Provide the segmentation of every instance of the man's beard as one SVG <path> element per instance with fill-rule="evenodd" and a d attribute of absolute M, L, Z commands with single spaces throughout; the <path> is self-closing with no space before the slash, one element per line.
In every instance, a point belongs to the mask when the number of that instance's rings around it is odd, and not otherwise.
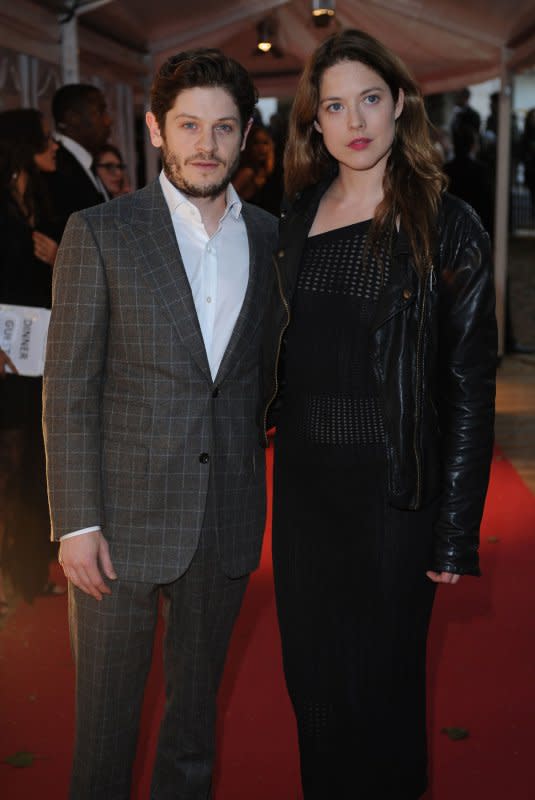
<path fill-rule="evenodd" d="M 184 178 L 182 168 L 176 155 L 168 150 L 166 144 L 162 141 L 161 150 L 161 154 L 164 172 L 169 181 L 178 189 L 187 196 L 197 198 L 213 198 L 219 196 L 225 191 L 238 167 L 240 156 L 240 151 L 238 150 L 225 174 L 218 183 L 197 185 L 191 183 Z M 206 155 L 198 154 L 187 160 L 206 160 Z M 224 165 L 227 163 L 216 157 L 211 155 L 210 160 L 219 162 Z"/>

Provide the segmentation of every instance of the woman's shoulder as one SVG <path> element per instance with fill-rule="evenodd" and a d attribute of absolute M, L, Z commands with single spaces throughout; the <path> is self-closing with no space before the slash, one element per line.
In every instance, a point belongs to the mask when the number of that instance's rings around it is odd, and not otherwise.
<path fill-rule="evenodd" d="M 472 206 L 460 198 L 446 192 L 442 196 L 438 214 L 438 224 L 439 234 L 442 239 L 445 236 L 462 236 L 467 234 L 471 236 L 488 235 L 483 226 L 479 216 Z"/>

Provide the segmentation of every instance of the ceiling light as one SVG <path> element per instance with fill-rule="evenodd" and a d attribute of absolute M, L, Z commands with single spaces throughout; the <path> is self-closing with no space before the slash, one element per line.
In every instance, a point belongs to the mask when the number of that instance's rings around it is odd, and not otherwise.
<path fill-rule="evenodd" d="M 312 0 L 312 13 L 314 24 L 318 27 L 324 27 L 328 25 L 331 18 L 335 16 L 335 0 Z"/>
<path fill-rule="evenodd" d="M 272 47 L 273 26 L 271 25 L 269 20 L 260 21 L 257 27 L 257 49 L 265 54 L 270 51 Z"/>

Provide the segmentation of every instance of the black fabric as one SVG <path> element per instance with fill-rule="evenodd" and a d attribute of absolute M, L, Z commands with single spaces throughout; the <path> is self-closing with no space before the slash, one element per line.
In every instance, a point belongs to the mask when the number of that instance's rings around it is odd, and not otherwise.
<path fill-rule="evenodd" d="M 273 558 L 286 681 L 297 718 L 305 799 L 331 797 L 417 800 L 427 784 L 425 713 L 425 644 L 435 588 L 425 575 L 431 553 L 436 507 L 417 512 L 395 510 L 387 503 L 387 471 L 384 429 L 369 341 L 376 305 L 390 272 L 388 252 L 382 250 L 378 264 L 365 246 L 366 222 L 311 237 L 306 244 L 291 308 L 291 322 L 285 340 L 285 374 L 275 444 L 273 527 Z"/>
<path fill-rule="evenodd" d="M 105 199 L 102 193 L 98 191 L 93 182 L 77 159 L 61 144 L 57 150 L 56 159 L 57 170 L 53 173 L 49 173 L 44 176 L 55 207 L 61 219 L 61 231 L 62 233 L 70 215 L 75 212 L 102 203 Z"/>
<path fill-rule="evenodd" d="M 5 526 L 5 537 L 2 550 L 3 567 L 13 586 L 28 601 L 32 601 L 46 583 L 50 558 L 58 549 L 50 543 L 50 526 L 46 485 L 44 448 L 41 423 L 42 409 L 42 378 L 7 374 L 0 382 L 0 446 L 2 453 L 0 464 L 0 478 L 4 500 L 2 514 Z M 50 265 L 36 258 L 33 251 L 32 228 L 10 196 L 5 195 L 0 202 L 0 303 L 51 308 L 52 269 Z M 52 208 L 45 198 L 36 193 L 35 229 L 58 241 L 59 227 Z"/>
<path fill-rule="evenodd" d="M 497 335 L 489 237 L 472 209 L 456 197 L 444 194 L 437 219 L 437 239 L 432 266 L 424 277 L 417 273 L 403 224 L 393 248 L 390 279 L 380 297 L 370 339 L 387 435 L 388 478 L 388 500 L 391 505 L 402 510 L 420 509 L 440 498 L 440 510 L 435 530 L 435 541 L 431 569 L 479 576 L 478 550 L 480 525 L 488 482 L 493 444 Z M 274 261 L 272 289 L 266 311 L 262 349 L 261 390 L 258 418 L 265 445 L 271 407 L 276 411 L 281 384 L 279 370 L 285 352 L 281 342 L 286 327 L 293 322 L 288 311 L 295 289 L 302 251 L 320 200 L 328 185 L 328 180 L 306 189 L 281 216 L 279 246 Z"/>

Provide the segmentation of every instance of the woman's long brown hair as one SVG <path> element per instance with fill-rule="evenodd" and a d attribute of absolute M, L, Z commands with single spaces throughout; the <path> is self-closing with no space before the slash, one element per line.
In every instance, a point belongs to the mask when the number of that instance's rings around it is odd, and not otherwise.
<path fill-rule="evenodd" d="M 425 275 L 431 261 L 435 236 L 437 214 L 441 195 L 446 188 L 446 180 L 441 169 L 440 158 L 430 138 L 429 123 L 420 90 L 408 70 L 399 58 L 373 37 L 359 30 L 350 29 L 332 35 L 322 43 L 309 60 L 299 82 L 290 117 L 288 138 L 285 155 L 285 188 L 290 199 L 307 187 L 323 179 L 336 167 L 336 163 L 323 144 L 323 138 L 314 127 L 319 101 L 319 88 L 322 75 L 327 68 L 344 61 L 356 61 L 364 64 L 381 76 L 389 87 L 394 101 L 398 98 L 400 88 L 404 93 L 404 107 L 396 123 L 395 136 L 383 179 L 384 198 L 376 209 L 370 235 L 371 242 L 376 243 L 381 239 L 391 239 L 399 219 L 408 237 L 414 261 L 420 275 Z"/>

